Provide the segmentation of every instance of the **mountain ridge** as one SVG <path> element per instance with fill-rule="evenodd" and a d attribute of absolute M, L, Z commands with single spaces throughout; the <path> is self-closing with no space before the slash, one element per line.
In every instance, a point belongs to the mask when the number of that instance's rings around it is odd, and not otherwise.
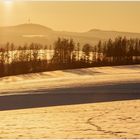
<path fill-rule="evenodd" d="M 125 33 L 129 33 L 140 34 L 139 32 L 124 31 L 111 30 L 107 30 L 95 28 L 90 29 L 84 32 L 80 32 L 76 31 L 78 32 L 73 31 L 61 30 L 54 30 L 51 28 L 45 25 L 34 23 L 22 23 L 24 24 L 20 24 L 8 26 L 0 26 L 0 28 L 6 28 L 21 27 L 28 27 L 26 28 L 33 26 L 34 27 L 38 27 L 50 30 L 51 31 L 63 32 L 78 33 L 95 32 L 93 31 L 100 32 L 100 31 L 103 32 L 114 32 Z"/>
<path fill-rule="evenodd" d="M 46 26 L 40 24 L 28 23 L 23 23 L 25 24 L 20 24 L 12 26 L 6 26 L 0 27 L 0 44 L 6 43 L 7 42 L 11 42 L 15 44 L 20 45 L 27 43 L 32 43 L 32 42 L 44 44 L 51 45 L 56 41 L 58 37 L 65 38 L 72 38 L 76 44 L 77 43 L 79 42 L 82 45 L 88 43 L 92 45 L 93 45 L 97 44 L 99 40 L 104 41 L 110 39 L 108 38 L 114 39 L 119 36 L 125 37 L 123 36 L 125 36 L 128 38 L 140 38 L 140 33 L 127 32 L 115 31 L 109 31 L 105 30 L 97 29 L 94 28 L 88 31 L 84 32 L 75 32 L 63 31 L 59 31 L 53 30 L 53 29 Z"/>

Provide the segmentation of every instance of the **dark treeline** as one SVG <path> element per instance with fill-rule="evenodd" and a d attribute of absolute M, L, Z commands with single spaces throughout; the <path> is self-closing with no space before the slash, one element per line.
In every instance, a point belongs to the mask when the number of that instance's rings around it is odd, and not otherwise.
<path fill-rule="evenodd" d="M 58 38 L 58 39 L 54 44 L 53 48 L 52 50 L 52 46 L 44 46 L 40 44 L 33 43 L 31 44 L 27 44 L 23 46 L 16 46 L 12 43 L 8 43 L 2 47 L 0 49 L 0 77 L 5 76 L 12 75 L 29 73 L 34 72 L 38 72 L 50 70 L 64 69 L 73 68 L 79 68 L 96 66 L 119 65 L 135 64 L 139 64 L 140 62 L 140 40 L 138 39 L 128 39 L 125 37 L 118 37 L 114 40 L 109 39 L 108 41 L 101 42 L 103 41 L 99 41 L 97 45 L 93 46 L 89 44 L 88 43 L 80 47 L 80 43 L 75 44 L 73 40 L 71 39 L 64 39 Z"/>

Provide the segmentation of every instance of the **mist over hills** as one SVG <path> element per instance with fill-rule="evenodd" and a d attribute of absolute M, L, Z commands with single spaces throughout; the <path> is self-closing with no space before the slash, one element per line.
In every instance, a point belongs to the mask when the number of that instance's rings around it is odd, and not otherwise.
<path fill-rule="evenodd" d="M 0 44 L 3 44 L 7 42 L 11 42 L 17 45 L 22 45 L 28 43 L 32 43 L 32 42 L 50 45 L 54 45 L 53 44 L 58 37 L 65 38 L 72 38 L 77 44 L 78 42 L 82 45 L 86 43 L 88 43 L 92 45 L 94 45 L 100 40 L 104 41 L 110 38 L 113 39 L 118 36 L 125 36 L 128 38 L 140 38 L 140 33 L 123 32 L 113 31 L 106 31 L 98 29 L 92 29 L 86 32 L 74 32 L 60 31 L 56 31 L 52 29 L 42 25 L 38 24 L 33 24 L 29 23 L 31 24 L 22 24 L 14 26 L 0 27 Z"/>

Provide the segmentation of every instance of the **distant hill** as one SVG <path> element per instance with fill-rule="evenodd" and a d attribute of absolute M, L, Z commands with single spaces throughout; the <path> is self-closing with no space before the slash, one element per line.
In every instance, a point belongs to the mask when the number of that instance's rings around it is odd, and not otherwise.
<path fill-rule="evenodd" d="M 140 33 L 121 32 L 115 31 L 106 31 L 98 29 L 92 29 L 86 32 L 75 32 L 59 31 L 55 31 L 52 29 L 42 25 L 38 24 L 19 24 L 21 25 L 2 27 L 0 27 L 0 44 L 3 44 L 7 42 L 12 42 L 17 45 L 21 45 L 26 43 L 30 43 L 34 42 L 44 44 L 50 45 L 54 43 L 55 39 L 56 41 L 58 37 L 66 38 L 70 38 L 74 39 L 75 43 L 80 42 L 81 44 L 82 45 L 86 43 L 91 43 L 89 44 L 94 45 L 100 40 L 106 40 L 110 38 L 114 39 L 115 37 L 120 36 L 125 36 L 128 38 L 140 38 Z"/>
<path fill-rule="evenodd" d="M 47 34 L 45 33 L 50 32 L 53 30 L 51 29 L 46 27 L 38 24 L 19 24 L 21 25 L 14 26 L 0 27 L 0 32 L 4 32 L 12 34 L 16 33 L 15 34 L 23 35 L 21 34 Z"/>

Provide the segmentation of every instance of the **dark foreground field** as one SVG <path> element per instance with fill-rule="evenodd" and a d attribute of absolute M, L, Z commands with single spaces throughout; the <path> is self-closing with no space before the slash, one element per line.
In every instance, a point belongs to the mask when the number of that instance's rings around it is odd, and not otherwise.
<path fill-rule="evenodd" d="M 28 94 L 24 94 L 12 95 L 0 96 L 0 110 L 4 110 L 21 109 L 28 108 L 43 107 L 56 106 L 65 105 L 82 104 L 89 103 L 118 101 L 125 100 L 140 99 L 140 83 L 125 83 L 123 84 L 116 84 L 112 85 L 96 86 L 83 87 L 65 88 L 48 90 L 28 91 Z"/>

